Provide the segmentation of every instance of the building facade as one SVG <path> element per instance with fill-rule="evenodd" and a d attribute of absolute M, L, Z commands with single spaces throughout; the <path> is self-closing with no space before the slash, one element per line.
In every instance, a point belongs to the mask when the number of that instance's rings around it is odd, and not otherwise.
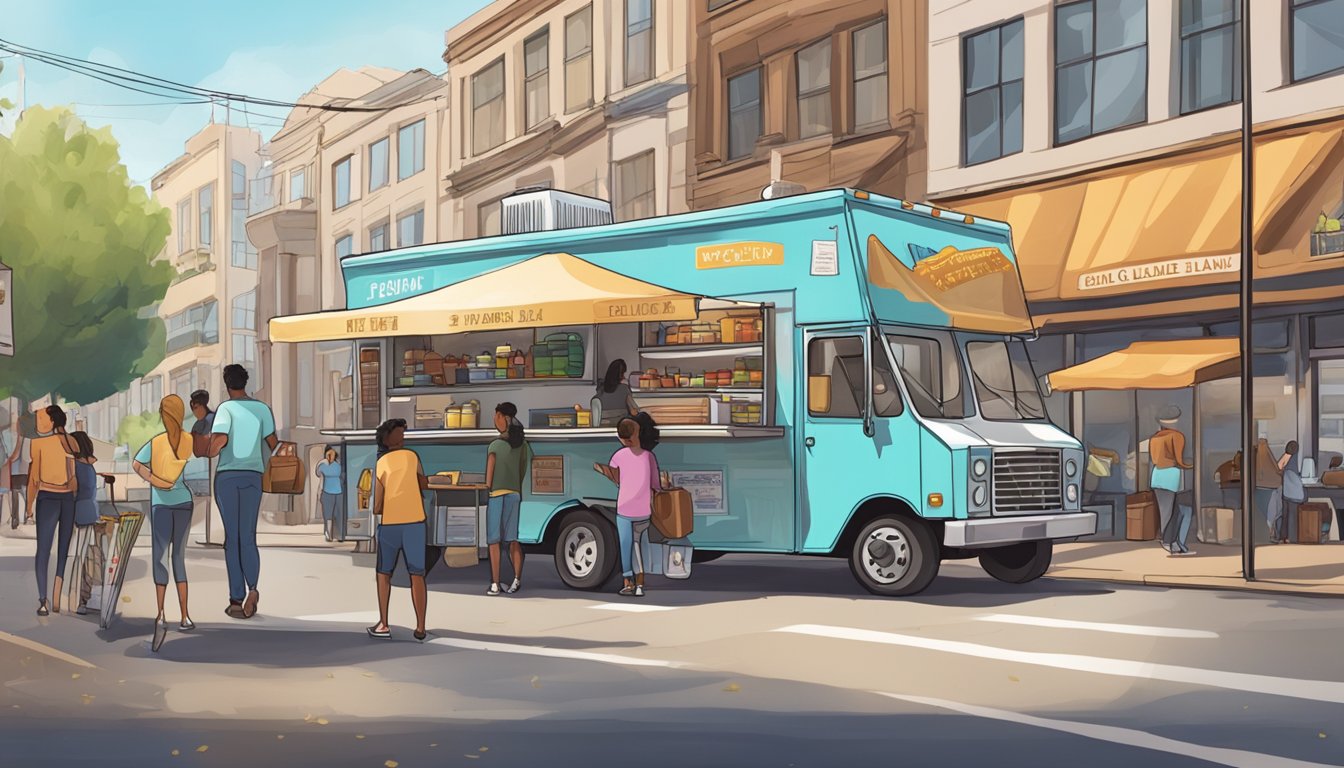
<path fill-rule="evenodd" d="M 266 332 L 270 317 L 345 307 L 339 262 L 342 257 L 448 239 L 448 230 L 442 225 L 440 192 L 447 83 L 427 72 L 365 67 L 357 70 L 339 70 L 305 95 L 266 147 L 266 165 L 253 185 L 246 225 L 249 239 L 258 252 L 263 289 L 257 307 L 258 317 L 260 397 L 273 406 L 281 440 L 295 442 L 309 468 L 320 462 L 327 441 L 321 430 L 354 427 L 352 347 L 347 343 L 271 344 Z M 316 484 L 308 482 L 305 497 L 267 496 L 263 512 L 274 522 L 291 524 L 318 521 Z"/>
<path fill-rule="evenodd" d="M 1087 361 L 1139 342 L 1237 335 L 1240 252 L 1240 101 L 1244 86 L 1253 92 L 1255 131 L 1254 237 L 1256 421 L 1276 457 L 1294 440 L 1319 469 L 1344 449 L 1344 319 L 1338 299 L 1344 286 L 1344 243 L 1338 223 L 1344 211 L 1344 44 L 1326 32 L 1325 20 L 1344 16 L 1344 0 L 1296 0 L 1256 3 L 1251 20 L 1240 19 L 1239 2 L 1177 2 L 1173 0 L 935 0 L 929 4 L 929 196 L 960 211 L 1009 221 L 1024 283 L 1042 338 L 1031 345 L 1038 374 Z M 1091 391 L 1051 395 L 1051 418 L 1070 426 L 1096 454 L 1117 459 L 1115 471 L 1091 477 L 1091 501 L 1123 509 L 1123 495 L 1148 488 L 1147 442 L 1159 410 L 1173 403 L 1183 412 L 1180 428 L 1194 439 L 1196 471 L 1186 476 L 1187 503 L 1201 507 L 1237 506 L 1238 490 L 1218 484 L 1217 470 L 1238 451 L 1240 402 L 1236 378 L 1222 378 L 1180 390 Z M 1252 82 L 1241 83 L 1242 23 L 1252 24 Z"/>
<path fill-rule="evenodd" d="M 773 181 L 813 190 L 850 186 L 912 200 L 924 199 L 926 166 L 925 113 L 931 83 L 927 71 L 927 3 L 910 0 L 851 0 L 823 3 L 806 0 L 697 0 L 688 3 L 694 28 L 692 65 L 689 70 L 691 139 L 687 190 L 690 208 L 700 210 L 756 200 Z"/>
<path fill-rule="evenodd" d="M 446 33 L 444 54 L 453 114 L 443 139 L 451 149 L 444 177 L 445 217 L 457 237 L 467 238 L 500 234 L 500 199 L 524 188 L 554 188 L 611 201 L 617 221 L 687 211 L 686 194 L 688 3 L 665 0 L 497 0 Z"/>

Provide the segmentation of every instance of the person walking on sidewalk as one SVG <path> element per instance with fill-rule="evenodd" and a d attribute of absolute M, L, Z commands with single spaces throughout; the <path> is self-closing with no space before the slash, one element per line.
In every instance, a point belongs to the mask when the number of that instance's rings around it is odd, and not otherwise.
<path fill-rule="evenodd" d="M 159 650 L 167 634 L 164 606 L 169 576 L 169 561 L 171 556 L 172 570 L 181 614 L 180 631 L 189 631 L 195 628 L 188 611 L 188 590 L 185 555 L 193 514 L 192 497 L 184 482 L 185 468 L 193 453 L 193 436 L 183 430 L 184 404 L 179 396 L 171 394 L 162 399 L 159 411 L 164 430 L 140 448 L 134 459 L 133 470 L 151 485 L 152 566 L 158 608 L 151 647 L 155 653 Z"/>
<path fill-rule="evenodd" d="M 427 589 L 425 580 L 427 547 L 426 518 L 423 493 L 428 489 L 428 480 L 417 454 L 404 446 L 404 436 L 407 425 L 405 419 L 390 419 L 379 426 L 376 432 L 379 454 L 376 464 L 373 512 L 380 520 L 377 530 L 377 591 L 379 610 L 379 622 L 365 631 L 373 639 L 391 639 L 388 618 L 392 575 L 399 555 L 403 557 L 410 577 L 412 601 L 416 617 L 415 639 L 423 643 L 427 636 L 425 626 L 426 617 Z"/>
<path fill-rule="evenodd" d="M 607 465 L 595 465 L 595 469 L 619 485 L 616 516 L 623 584 L 618 594 L 640 597 L 644 595 L 645 578 L 641 540 L 647 535 L 650 524 L 653 492 L 662 488 L 657 459 L 652 451 L 660 441 L 656 424 L 646 411 L 623 419 L 617 425 L 618 438 L 623 447 L 614 454 Z"/>
<path fill-rule="evenodd" d="M 1176 428 L 1182 412 L 1174 405 L 1169 405 L 1158 415 L 1159 429 L 1149 440 L 1149 451 L 1152 464 L 1150 484 L 1158 502 L 1160 518 L 1160 540 L 1163 546 L 1173 556 L 1183 556 L 1195 554 L 1187 548 L 1182 533 L 1189 528 L 1176 504 L 1176 494 L 1181 490 L 1182 472 L 1194 467 L 1184 460 L 1185 436 Z"/>
<path fill-rule="evenodd" d="M 27 442 L 21 435 L 17 413 L 12 415 L 6 410 L 0 407 L 0 517 L 9 506 L 11 529 L 17 529 L 20 521 L 19 512 L 19 503 L 20 489 L 26 485 L 27 463 L 19 461 L 26 452 Z"/>
<path fill-rule="evenodd" d="M 262 494 L 262 476 L 265 470 L 267 457 L 278 445 L 273 414 L 266 404 L 247 395 L 248 372 L 242 365 L 232 364 L 224 367 L 223 378 L 229 397 L 215 412 L 208 452 L 210 458 L 218 457 L 214 485 L 215 495 L 225 531 L 224 547 L 229 586 L 229 605 L 225 613 L 232 618 L 248 619 L 255 615 L 259 602 L 258 582 L 260 563 L 256 532 Z"/>
<path fill-rule="evenodd" d="M 195 420 L 191 428 L 191 434 L 194 444 L 193 455 L 197 457 L 207 457 L 210 436 L 214 421 L 215 413 L 209 409 L 209 393 L 204 390 L 197 390 L 190 394 L 189 407 Z"/>
<path fill-rule="evenodd" d="M 74 526 L 76 479 L 73 454 L 77 451 L 73 441 L 65 432 L 67 416 L 59 406 L 53 405 L 36 412 L 37 431 L 45 436 L 33 440 L 28 483 L 28 518 L 37 517 L 37 547 L 35 569 L 39 595 L 38 616 L 60 612 L 60 599 Z M 48 604 L 47 577 L 53 540 L 56 544 L 57 553 L 53 598 Z"/>
<path fill-rule="evenodd" d="M 489 444 L 486 469 L 486 483 L 490 489 L 487 510 L 487 540 L 492 580 L 487 592 L 491 597 L 501 593 L 500 576 L 501 547 L 507 544 L 514 577 L 511 584 L 505 591 L 511 594 L 519 591 L 524 557 L 518 539 L 521 489 L 532 458 L 532 452 L 526 440 L 523 425 L 516 419 L 517 409 L 513 403 L 505 402 L 496 406 L 494 424 L 501 436 Z"/>
<path fill-rule="evenodd" d="M 327 446 L 324 452 L 324 459 L 316 467 L 315 474 L 321 481 L 319 504 L 324 526 L 324 536 L 327 541 L 336 539 L 335 523 L 343 491 L 341 480 L 342 467 L 339 461 L 339 452 L 333 447 Z"/>

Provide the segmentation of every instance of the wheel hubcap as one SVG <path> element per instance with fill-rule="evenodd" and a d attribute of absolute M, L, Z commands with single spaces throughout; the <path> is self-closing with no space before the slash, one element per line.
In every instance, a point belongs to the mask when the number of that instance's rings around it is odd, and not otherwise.
<path fill-rule="evenodd" d="M 567 536 L 564 544 L 565 562 L 570 573 L 577 578 L 583 578 L 591 574 L 596 567 L 598 556 L 598 544 L 595 534 L 591 529 L 584 527 L 575 527 Z"/>
<path fill-rule="evenodd" d="M 911 566 L 911 550 L 908 541 L 901 531 L 893 527 L 884 526 L 871 531 L 864 543 L 862 562 L 865 573 L 873 580 L 881 584 L 893 584 L 905 576 Z"/>

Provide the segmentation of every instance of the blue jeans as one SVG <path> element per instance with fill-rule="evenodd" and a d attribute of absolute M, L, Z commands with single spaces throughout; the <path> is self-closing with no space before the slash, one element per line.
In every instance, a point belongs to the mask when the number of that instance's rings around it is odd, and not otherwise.
<path fill-rule="evenodd" d="M 258 581 L 260 561 L 257 543 L 257 525 L 262 492 L 262 474 L 257 472 L 233 470 L 217 472 L 214 487 L 216 500 L 222 518 L 225 535 L 224 545 L 230 600 L 234 602 L 242 602 L 249 589 L 256 590 Z"/>
<path fill-rule="evenodd" d="M 518 540 L 519 522 L 521 495 L 517 493 L 510 493 L 505 495 L 489 497 L 487 507 L 487 544 L 497 544 L 501 542 L 513 542 Z"/>
<path fill-rule="evenodd" d="M 633 518 L 617 515 L 616 519 L 620 549 L 620 555 L 623 577 L 630 578 L 636 573 L 644 573 L 644 566 L 641 541 L 648 531 L 650 524 L 650 518 Z"/>
<path fill-rule="evenodd" d="M 177 505 L 153 505 L 151 509 L 152 561 L 153 578 L 156 585 L 165 586 L 169 583 L 169 562 L 171 556 L 172 574 L 176 583 L 186 583 L 185 553 L 194 509 L 191 502 Z"/>
<path fill-rule="evenodd" d="M 37 528 L 37 548 L 35 560 L 35 568 L 39 597 L 45 600 L 48 596 L 47 573 L 50 563 L 52 543 L 55 538 L 57 547 L 57 561 L 56 574 L 59 579 L 64 577 L 75 520 L 75 493 L 60 493 L 40 490 L 34 505 Z"/>

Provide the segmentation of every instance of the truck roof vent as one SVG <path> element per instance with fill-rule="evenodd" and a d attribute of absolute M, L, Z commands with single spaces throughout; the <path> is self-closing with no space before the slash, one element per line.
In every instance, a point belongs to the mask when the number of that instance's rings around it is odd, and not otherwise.
<path fill-rule="evenodd" d="M 613 222 L 612 206 L 607 201 L 557 190 L 543 189 L 532 191 L 522 191 L 502 199 L 502 234 L 513 234 L 605 225 Z"/>

